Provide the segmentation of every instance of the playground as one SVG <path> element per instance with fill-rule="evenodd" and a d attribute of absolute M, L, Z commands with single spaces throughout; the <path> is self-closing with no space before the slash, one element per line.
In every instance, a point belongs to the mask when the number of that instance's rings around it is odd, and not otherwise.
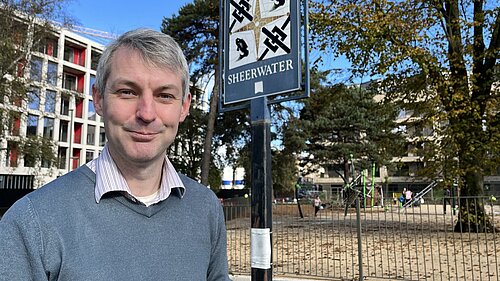
<path fill-rule="evenodd" d="M 342 206 L 331 205 L 320 211 L 315 218 L 313 205 L 302 205 L 303 218 L 299 214 L 297 204 L 275 204 L 273 208 L 273 272 L 278 275 L 283 275 L 348 280 L 357 280 L 362 275 L 368 280 L 375 280 L 379 278 L 393 280 L 499 280 L 500 256 L 498 249 L 500 241 L 500 233 L 454 233 L 453 229 L 458 215 L 448 205 L 448 213 L 444 214 L 443 201 L 427 202 L 416 207 L 410 206 L 402 207 L 398 204 L 393 204 L 392 198 L 386 198 L 384 207 L 360 208 L 361 239 L 358 241 L 358 222 L 355 208 L 348 208 L 346 213 Z M 239 212 L 242 216 L 234 215 L 232 219 L 227 221 L 229 266 L 232 273 L 249 274 L 250 268 L 249 206 L 233 206 L 234 211 Z M 500 205 L 494 205 L 485 198 L 485 210 L 496 227 L 500 226 Z"/>

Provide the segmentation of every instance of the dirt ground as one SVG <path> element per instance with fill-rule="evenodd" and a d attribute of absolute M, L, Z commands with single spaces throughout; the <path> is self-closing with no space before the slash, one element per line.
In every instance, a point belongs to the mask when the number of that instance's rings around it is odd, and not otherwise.
<path fill-rule="evenodd" d="M 297 205 L 278 205 L 273 208 L 273 228 L 272 232 L 274 272 L 278 275 L 301 276 L 346 280 L 358 279 L 361 274 L 359 264 L 363 264 L 362 271 L 367 280 L 376 280 L 382 278 L 389 280 L 500 280 L 500 233 L 456 233 L 452 232 L 457 216 L 448 208 L 447 214 L 443 214 L 443 206 L 438 204 L 425 204 L 419 207 L 402 209 L 396 206 L 362 209 L 360 214 L 361 230 L 361 240 L 357 240 L 358 234 L 355 208 L 349 209 L 345 217 L 343 209 L 331 207 L 320 211 L 316 218 L 312 206 L 302 206 L 304 218 L 299 218 Z M 236 273 L 250 272 L 250 220 L 248 216 L 233 219 L 227 222 L 228 236 L 228 250 L 230 271 Z M 497 227 L 500 226 L 500 206 L 487 206 L 486 210 Z"/>

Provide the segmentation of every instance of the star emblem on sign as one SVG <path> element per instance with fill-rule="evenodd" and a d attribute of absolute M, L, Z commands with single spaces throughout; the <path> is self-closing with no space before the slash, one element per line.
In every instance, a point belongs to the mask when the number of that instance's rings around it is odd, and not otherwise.
<path fill-rule="evenodd" d="M 251 63 L 271 58 L 290 53 L 291 40 L 290 37 L 290 0 L 230 0 L 229 23 L 230 42 L 229 47 L 230 54 L 229 67 L 230 69 Z"/>

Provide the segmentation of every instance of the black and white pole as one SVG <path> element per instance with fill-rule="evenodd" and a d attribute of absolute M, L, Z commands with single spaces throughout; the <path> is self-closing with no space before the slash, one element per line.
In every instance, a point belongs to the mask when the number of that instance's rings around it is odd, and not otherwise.
<path fill-rule="evenodd" d="M 252 176 L 251 195 L 251 281 L 268 281 L 272 280 L 272 188 L 271 163 L 271 151 L 270 144 L 271 140 L 270 131 L 270 115 L 266 97 L 252 99 L 251 104 L 252 149 L 252 168 L 251 172 Z"/>

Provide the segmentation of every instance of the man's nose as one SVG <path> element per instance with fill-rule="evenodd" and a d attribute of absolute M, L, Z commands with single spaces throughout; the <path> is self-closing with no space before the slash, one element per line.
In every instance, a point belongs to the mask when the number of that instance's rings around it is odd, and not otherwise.
<path fill-rule="evenodd" d="M 155 120 L 156 118 L 156 111 L 154 99 L 152 94 L 142 94 L 139 99 L 138 101 L 136 114 L 137 118 L 138 118 L 147 123 L 149 123 Z"/>

